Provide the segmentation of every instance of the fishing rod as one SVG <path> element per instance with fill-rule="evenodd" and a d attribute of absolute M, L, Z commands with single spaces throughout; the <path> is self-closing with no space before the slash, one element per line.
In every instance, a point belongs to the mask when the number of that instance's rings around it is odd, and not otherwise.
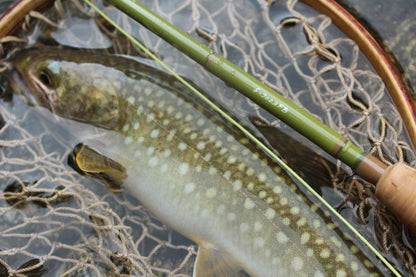
<path fill-rule="evenodd" d="M 416 185 L 416 170 L 401 162 L 389 167 L 374 156 L 367 153 L 356 145 L 303 109 L 299 107 L 214 51 L 190 36 L 136 1 L 126 0 L 110 0 L 109 2 L 154 33 L 203 66 L 209 71 L 268 111 L 327 152 L 347 165 L 363 179 L 376 185 L 376 195 L 384 204 L 394 212 L 399 219 L 416 232 L 416 200 L 416 190 L 412 188 Z"/>

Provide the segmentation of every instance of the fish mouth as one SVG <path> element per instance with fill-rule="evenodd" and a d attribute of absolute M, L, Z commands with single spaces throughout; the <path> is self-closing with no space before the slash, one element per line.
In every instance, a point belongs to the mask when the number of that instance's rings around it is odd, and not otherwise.
<path fill-rule="evenodd" d="M 49 109 L 52 108 L 50 98 L 46 92 L 47 90 L 45 86 L 41 82 L 33 73 L 29 72 L 23 74 L 18 68 L 12 67 L 8 74 L 8 78 L 10 82 L 10 85 L 14 92 L 21 94 L 25 98 L 29 105 L 34 106 L 41 106 L 45 107 Z"/>

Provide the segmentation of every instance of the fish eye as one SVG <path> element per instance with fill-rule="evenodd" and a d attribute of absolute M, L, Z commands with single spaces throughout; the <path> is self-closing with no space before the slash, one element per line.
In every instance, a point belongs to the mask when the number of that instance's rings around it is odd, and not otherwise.
<path fill-rule="evenodd" d="M 51 75 L 50 77 L 50 72 L 49 72 L 46 70 L 42 70 L 39 75 L 39 78 L 42 83 L 48 87 L 51 87 L 53 83 L 52 82 Z"/>
<path fill-rule="evenodd" d="M 56 88 L 57 86 L 60 69 L 57 63 L 53 62 L 46 62 L 40 66 L 38 76 L 39 81 L 43 83 L 46 87 L 51 88 Z"/>

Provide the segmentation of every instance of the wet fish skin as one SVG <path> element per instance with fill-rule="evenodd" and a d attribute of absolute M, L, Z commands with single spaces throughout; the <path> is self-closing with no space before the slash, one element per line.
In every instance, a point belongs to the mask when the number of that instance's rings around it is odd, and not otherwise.
<path fill-rule="evenodd" d="M 105 153 L 115 160 L 122 154 L 127 163 L 122 165 L 127 169 L 127 177 L 124 184 L 150 211 L 165 223 L 200 245 L 195 272 L 199 274 L 206 272 L 212 258 L 218 265 L 224 262 L 232 266 L 219 266 L 218 276 L 226 276 L 241 267 L 252 276 L 352 276 L 367 276 L 376 270 L 369 260 L 362 261 L 354 255 L 356 248 L 350 249 L 319 213 L 318 207 L 310 203 L 291 181 L 284 171 L 262 154 L 246 138 L 236 136 L 233 130 L 190 98 L 185 89 L 168 75 L 156 69 L 122 57 L 114 57 L 50 49 L 42 50 L 24 51 L 14 59 L 11 78 L 34 105 L 44 106 L 57 115 L 113 131 L 105 137 Z"/>

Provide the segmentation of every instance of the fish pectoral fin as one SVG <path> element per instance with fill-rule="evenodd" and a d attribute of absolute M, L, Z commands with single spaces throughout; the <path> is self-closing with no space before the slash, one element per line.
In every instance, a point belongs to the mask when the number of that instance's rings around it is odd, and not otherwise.
<path fill-rule="evenodd" d="M 127 176 L 126 170 L 121 164 L 106 156 L 98 152 L 87 145 L 83 144 L 78 144 L 74 149 L 70 155 L 69 159 L 71 160 L 70 163 L 75 170 L 81 173 L 90 175 L 106 182 L 106 184 L 110 186 L 110 188 L 117 187 L 121 186 Z"/>
<path fill-rule="evenodd" d="M 221 251 L 214 248 L 205 247 L 199 244 L 199 247 L 194 267 L 193 277 L 206 277 L 245 276 L 241 274 L 242 269 L 225 253 Z"/>

